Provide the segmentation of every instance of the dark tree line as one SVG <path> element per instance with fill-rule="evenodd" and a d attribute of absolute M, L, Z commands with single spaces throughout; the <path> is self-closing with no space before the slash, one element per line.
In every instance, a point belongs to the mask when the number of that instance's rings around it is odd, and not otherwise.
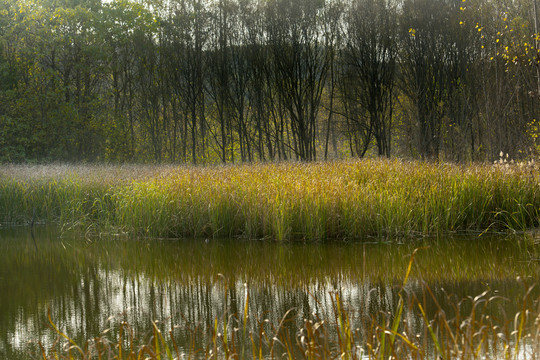
<path fill-rule="evenodd" d="M 298 159 L 303 160 L 372 155 L 463 161 L 495 159 L 501 151 L 517 158 L 537 155 L 539 60 L 535 30 L 536 7 L 533 0 L 198 0 L 101 1 L 97 0 L 0 0 L 0 161 L 139 161 L 209 163 Z"/>

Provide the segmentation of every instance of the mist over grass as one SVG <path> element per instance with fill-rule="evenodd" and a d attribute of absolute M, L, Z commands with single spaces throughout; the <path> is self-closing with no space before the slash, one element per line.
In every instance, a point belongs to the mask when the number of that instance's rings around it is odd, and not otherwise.
<path fill-rule="evenodd" d="M 538 211 L 540 207 L 539 172 L 534 166 L 507 164 L 495 165 L 430 163 L 395 160 L 370 159 L 311 163 L 293 162 L 203 167 L 126 165 L 122 166 L 47 165 L 31 166 L 5 165 L 0 168 L 0 220 L 2 224 L 28 224 L 32 222 L 53 222 L 72 227 L 78 227 L 89 233 L 119 232 L 148 237 L 222 237 L 267 238 L 279 240 L 324 240 L 329 239 L 350 240 L 355 239 L 443 234 L 450 232 L 474 232 L 529 229 L 538 226 Z"/>

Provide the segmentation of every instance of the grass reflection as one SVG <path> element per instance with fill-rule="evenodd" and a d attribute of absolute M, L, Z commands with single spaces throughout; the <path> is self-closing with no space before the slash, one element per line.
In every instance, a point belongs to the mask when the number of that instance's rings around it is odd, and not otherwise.
<path fill-rule="evenodd" d="M 406 283 L 402 286 L 373 288 L 358 297 L 347 288 L 318 295 L 307 287 L 302 291 L 285 292 L 286 300 L 279 309 L 272 309 L 271 301 L 267 311 L 260 312 L 250 299 L 258 299 L 257 290 L 245 288 L 243 298 L 233 284 L 230 292 L 228 283 L 222 289 L 222 303 L 215 307 L 218 311 L 199 321 L 181 316 L 174 322 L 148 321 L 146 327 L 138 328 L 125 320 L 111 323 L 103 334 L 88 341 L 81 347 L 57 329 L 60 341 L 41 348 L 43 360 L 61 357 L 71 358 L 70 352 L 78 351 L 82 358 L 133 359 L 162 359 L 205 358 L 242 359 L 246 358 L 285 359 L 388 359 L 475 359 L 479 358 L 500 359 L 535 359 L 539 354 L 538 291 L 524 282 L 510 284 L 511 291 L 502 296 L 488 289 L 478 296 L 459 297 L 451 288 L 434 291 L 424 282 Z M 388 301 L 371 302 L 376 307 L 368 310 L 365 304 L 373 294 Z M 476 290 L 477 284 L 468 282 L 472 287 Z"/>

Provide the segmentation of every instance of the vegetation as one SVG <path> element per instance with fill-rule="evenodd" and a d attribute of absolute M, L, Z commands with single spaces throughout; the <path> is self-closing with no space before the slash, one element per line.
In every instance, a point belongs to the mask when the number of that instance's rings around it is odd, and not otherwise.
<path fill-rule="evenodd" d="M 237 166 L 199 167 L 157 167 L 57 166 L 4 166 L 0 178 L 0 215 L 4 223 L 27 223 L 33 221 L 59 221 L 62 225 L 80 226 L 89 231 L 123 231 L 137 235 L 155 237 L 233 237 L 318 240 L 333 239 L 356 239 L 368 237 L 412 236 L 464 231 L 524 230 L 538 225 L 540 202 L 537 171 L 533 165 L 461 165 L 409 162 L 394 160 L 365 160 L 316 163 L 279 163 Z"/>
<path fill-rule="evenodd" d="M 441 300 L 437 299 L 429 287 L 422 282 L 423 296 L 417 297 L 407 292 L 414 254 L 413 253 L 400 289 L 396 307 L 391 311 L 374 314 L 367 314 L 343 301 L 339 292 L 332 292 L 333 318 L 320 317 L 316 312 L 303 319 L 301 326 L 297 328 L 291 318 L 292 309 L 275 322 L 250 312 L 249 293 L 246 288 L 243 308 L 236 313 L 225 312 L 207 327 L 185 321 L 164 334 L 167 325 L 152 323 L 147 334 L 136 334 L 129 324 L 120 319 L 111 321 L 112 327 L 80 346 L 55 325 L 49 313 L 49 321 L 59 339 L 51 345 L 39 344 L 41 359 L 94 359 L 130 359 L 233 358 L 340 359 L 407 359 L 411 358 L 420 359 L 475 359 L 479 358 L 502 359 L 514 358 L 525 359 L 536 359 L 539 353 L 538 299 L 534 297 L 532 290 L 523 282 L 523 294 L 519 302 L 519 312 L 514 316 L 506 317 L 499 307 L 509 300 L 487 291 L 473 298 L 457 299 L 449 293 Z M 175 341 L 179 328 L 185 328 L 188 337 L 181 342 Z M 207 340 L 200 345 L 197 340 L 200 335 Z M 228 294 L 225 288 L 225 304 Z M 253 316 L 257 320 L 248 322 Z"/>
<path fill-rule="evenodd" d="M 536 0 L 503 1 L 495 0 L 218 0 L 113 0 L 0 0 L 0 162 L 36 162 L 71 161 L 233 163 L 258 160 L 311 160 L 373 154 L 449 161 L 494 160 L 500 151 L 521 159 L 538 153 L 538 41 Z"/>

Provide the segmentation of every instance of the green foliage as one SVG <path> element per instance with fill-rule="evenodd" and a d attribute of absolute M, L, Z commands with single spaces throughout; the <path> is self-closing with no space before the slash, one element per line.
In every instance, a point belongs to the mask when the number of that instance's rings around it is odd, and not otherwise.
<path fill-rule="evenodd" d="M 309 160 L 325 157 L 380 155 L 449 160 L 493 160 L 501 150 L 515 158 L 529 156 L 534 140 L 526 133 L 532 120 L 537 118 L 538 42 L 529 0 L 508 2 L 486 1 L 405 0 L 401 2 L 350 0 L 336 3 L 320 1 L 264 1 L 226 0 L 213 5 L 196 0 L 167 2 L 159 0 L 137 1 L 60 0 L 0 1 L 0 106 L 1 162 L 99 161 L 182 162 L 204 163 L 298 159 Z"/>

